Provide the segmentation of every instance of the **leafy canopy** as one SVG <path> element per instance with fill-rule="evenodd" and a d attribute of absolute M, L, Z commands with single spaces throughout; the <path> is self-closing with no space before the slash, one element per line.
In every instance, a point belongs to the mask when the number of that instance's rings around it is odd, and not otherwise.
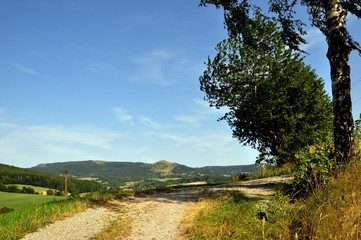
<path fill-rule="evenodd" d="M 207 69 L 200 78 L 201 90 L 206 93 L 206 98 L 212 107 L 220 108 L 225 106 L 230 110 L 219 120 L 226 120 L 233 131 L 233 135 L 244 145 L 249 145 L 260 151 L 259 161 L 274 161 L 278 164 L 282 164 L 293 158 L 295 153 L 306 146 L 323 141 L 328 137 L 332 127 L 332 107 L 331 102 L 323 87 L 323 80 L 317 77 L 311 67 L 304 64 L 299 54 L 286 47 L 279 30 L 273 22 L 258 15 L 255 20 L 249 22 L 249 33 L 246 39 L 240 35 L 226 39 L 216 46 L 217 53 L 213 60 L 208 58 Z"/>
<path fill-rule="evenodd" d="M 247 26 L 252 20 L 253 16 L 260 15 L 265 17 L 274 14 L 272 19 L 276 21 L 282 27 L 281 37 L 290 48 L 298 50 L 300 45 L 307 43 L 303 36 L 307 34 L 305 30 L 306 24 L 297 17 L 296 7 L 300 5 L 306 7 L 309 14 L 309 18 L 311 25 L 318 28 L 326 37 L 328 42 L 332 38 L 331 31 L 336 23 L 344 23 L 347 14 L 352 14 L 361 19 L 361 1 L 359 0 L 298 0 L 270 0 L 262 5 L 268 6 L 268 9 L 262 9 L 260 5 L 254 4 L 254 1 L 246 0 L 200 0 L 200 6 L 205 6 L 212 4 L 217 8 L 224 8 L 224 13 L 225 25 L 231 37 L 241 34 L 246 38 L 250 30 Z M 346 28 L 344 28 L 344 41 L 350 48 L 357 51 L 361 54 L 361 47 L 359 43 L 354 40 Z M 341 10 L 340 17 L 334 17 L 335 19 L 328 19 L 327 14 L 333 10 L 334 6 Z M 338 3 L 341 7 L 337 7 Z M 336 21 L 334 23 L 329 22 Z"/>

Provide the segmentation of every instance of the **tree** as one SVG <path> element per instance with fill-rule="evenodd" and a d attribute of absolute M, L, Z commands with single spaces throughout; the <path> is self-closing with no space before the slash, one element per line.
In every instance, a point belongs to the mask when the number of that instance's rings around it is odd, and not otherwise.
<path fill-rule="evenodd" d="M 233 131 L 233 135 L 242 143 L 258 149 L 260 153 L 259 161 L 275 162 L 280 165 L 294 158 L 295 153 L 306 146 L 315 144 L 326 140 L 332 128 L 332 104 L 324 89 L 323 82 L 310 67 L 305 65 L 297 51 L 287 48 L 276 25 L 271 21 L 259 16 L 250 22 L 254 28 L 247 34 L 247 41 L 241 36 L 226 39 L 217 45 L 217 54 L 213 60 L 208 59 L 207 69 L 200 78 L 201 90 L 205 92 L 210 105 L 217 108 L 226 107 L 230 110 L 220 119 L 228 122 Z M 249 44 L 257 44 L 259 48 L 254 48 Z"/>
<path fill-rule="evenodd" d="M 300 44 L 306 43 L 303 37 L 306 33 L 304 29 L 305 23 L 296 18 L 297 14 L 294 8 L 299 5 L 307 8 L 312 26 L 319 28 L 321 32 L 325 35 L 328 45 L 327 57 L 330 63 L 331 75 L 334 118 L 333 124 L 334 140 L 335 149 L 338 154 L 336 159 L 337 163 L 343 163 L 348 161 L 355 154 L 354 141 L 354 125 L 352 113 L 349 55 L 352 50 L 357 50 L 361 55 L 361 47 L 352 37 L 347 30 L 346 25 L 346 18 L 347 14 L 352 14 L 361 17 L 361 0 L 268 0 L 269 7 L 268 12 L 277 15 L 273 19 L 277 21 L 282 28 L 282 37 L 290 48 L 295 49 L 299 49 Z M 253 15 L 258 14 L 262 14 L 262 9 L 256 5 L 251 5 L 251 1 L 245 0 L 200 0 L 200 6 L 206 6 L 212 4 L 219 8 L 224 8 L 225 25 L 231 37 L 240 34 L 248 41 L 248 34 L 252 28 L 250 24 Z"/>

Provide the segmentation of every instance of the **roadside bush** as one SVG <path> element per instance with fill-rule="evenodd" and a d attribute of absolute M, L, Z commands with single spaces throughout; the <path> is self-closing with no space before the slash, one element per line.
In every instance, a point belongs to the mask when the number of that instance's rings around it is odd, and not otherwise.
<path fill-rule="evenodd" d="M 245 181 L 247 180 L 249 176 L 245 173 L 239 173 L 241 174 L 231 176 L 230 181 L 232 183 L 240 182 L 241 181 Z"/>
<path fill-rule="evenodd" d="M 334 174 L 336 169 L 335 160 L 335 155 L 333 147 L 329 145 L 325 146 L 317 145 L 304 150 L 296 155 L 298 163 L 295 168 L 295 176 L 292 185 L 293 194 L 296 196 L 304 196 L 310 193 L 315 192 L 316 189 L 327 186 L 329 181 Z"/>

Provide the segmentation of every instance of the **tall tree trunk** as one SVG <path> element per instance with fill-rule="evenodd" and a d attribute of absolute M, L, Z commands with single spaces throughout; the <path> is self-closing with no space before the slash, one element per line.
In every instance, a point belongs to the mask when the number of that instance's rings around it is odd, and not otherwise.
<path fill-rule="evenodd" d="M 334 144 L 337 155 L 336 160 L 339 163 L 348 162 L 354 153 L 354 123 L 352 113 L 351 90 L 350 68 L 349 63 L 349 56 L 351 52 L 351 47 L 347 45 L 346 40 L 344 21 L 347 13 L 343 11 L 340 4 L 340 0 L 326 0 L 327 28 L 327 33 L 328 49 L 327 56 L 330 63 L 333 101 L 334 119 Z"/>

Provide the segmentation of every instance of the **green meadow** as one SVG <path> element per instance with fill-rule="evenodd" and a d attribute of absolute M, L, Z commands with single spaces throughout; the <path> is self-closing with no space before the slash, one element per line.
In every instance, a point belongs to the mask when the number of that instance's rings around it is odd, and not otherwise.
<path fill-rule="evenodd" d="M 7 207 L 7 208 L 11 208 L 15 210 L 18 210 L 26 208 L 33 206 L 51 202 L 63 200 L 65 199 L 64 197 L 46 196 L 39 195 L 35 194 L 26 194 L 14 193 L 0 192 L 0 208 Z"/>
<path fill-rule="evenodd" d="M 9 240 L 15 240 L 20 239 L 27 233 L 35 231 L 39 228 L 57 220 L 63 219 L 76 213 L 82 211 L 88 207 L 87 201 L 82 201 L 78 199 L 67 199 L 64 197 L 44 196 L 33 194 L 24 194 L 0 192 L 0 209 L 5 207 L 14 209 L 15 210 L 7 213 L 0 214 L 0 239 Z"/>

